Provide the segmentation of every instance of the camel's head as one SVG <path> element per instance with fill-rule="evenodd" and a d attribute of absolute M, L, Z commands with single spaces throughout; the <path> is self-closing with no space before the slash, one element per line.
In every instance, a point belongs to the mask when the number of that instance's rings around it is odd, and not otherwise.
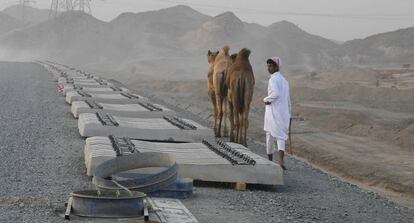
<path fill-rule="evenodd" d="M 222 50 L 224 54 L 224 55 L 228 56 L 229 54 L 230 46 L 226 45 L 222 48 Z"/>
<path fill-rule="evenodd" d="M 207 54 L 208 63 L 210 64 L 214 63 L 215 59 L 217 56 L 219 52 L 220 51 L 211 51 L 209 50 Z"/>
<path fill-rule="evenodd" d="M 235 54 L 233 54 L 230 56 L 233 64 L 236 60 L 237 54 L 236 52 Z"/>
<path fill-rule="evenodd" d="M 230 47 L 226 45 L 221 49 L 219 51 L 215 59 L 215 64 L 218 64 L 218 66 L 228 66 L 225 64 L 231 63 L 231 61 L 229 53 Z"/>
<path fill-rule="evenodd" d="M 244 59 L 248 60 L 249 57 L 251 52 L 250 50 L 246 48 L 242 48 L 238 53 L 238 57 L 240 57 L 240 59 Z"/>

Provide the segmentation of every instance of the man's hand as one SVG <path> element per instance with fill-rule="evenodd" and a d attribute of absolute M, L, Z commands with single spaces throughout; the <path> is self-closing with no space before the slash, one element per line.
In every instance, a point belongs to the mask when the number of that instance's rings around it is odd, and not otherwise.
<path fill-rule="evenodd" d="M 265 105 L 270 105 L 272 103 L 270 102 L 265 102 L 264 101 Z"/>

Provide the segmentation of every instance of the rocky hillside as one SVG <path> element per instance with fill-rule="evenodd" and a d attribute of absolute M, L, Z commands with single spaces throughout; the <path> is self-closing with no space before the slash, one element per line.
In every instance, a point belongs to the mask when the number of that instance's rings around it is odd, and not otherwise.
<path fill-rule="evenodd" d="M 414 65 L 414 27 L 411 28 L 401 29 L 391 32 L 384 33 L 371 36 L 364 39 L 359 39 L 346 42 L 339 48 L 335 52 L 342 60 L 349 64 L 366 65 L 371 65 L 383 67 L 392 66 L 400 67 L 404 64 L 408 63 Z"/>
<path fill-rule="evenodd" d="M 55 19 L 47 20 L 21 29 L 0 34 L 0 46 L 3 51 L 1 58 L 11 59 L 15 57 L 21 59 L 54 58 L 70 64 L 85 64 L 102 72 L 119 73 L 132 78 L 139 74 L 172 79 L 204 79 L 207 66 L 205 54 L 209 50 L 217 50 L 227 44 L 231 46 L 231 52 L 236 52 L 243 47 L 251 48 L 252 53 L 250 58 L 255 72 L 265 72 L 263 65 L 266 58 L 276 55 L 282 56 L 283 69 L 309 72 L 332 69 L 346 65 L 359 65 L 368 66 L 381 64 L 387 66 L 411 62 L 414 56 L 413 28 L 377 35 L 361 40 L 354 40 L 341 44 L 306 32 L 296 25 L 287 21 L 277 22 L 267 27 L 242 21 L 232 13 L 228 12 L 212 17 L 202 14 L 187 6 L 176 6 L 160 10 L 138 13 L 124 13 L 108 23 L 79 12 L 68 12 Z"/>
<path fill-rule="evenodd" d="M 41 9 L 35 8 L 28 6 L 17 5 L 13 5 L 3 10 L 4 13 L 10 16 L 20 20 L 24 20 L 26 23 L 35 24 L 48 20 L 49 16 L 49 10 L 45 9 Z"/>

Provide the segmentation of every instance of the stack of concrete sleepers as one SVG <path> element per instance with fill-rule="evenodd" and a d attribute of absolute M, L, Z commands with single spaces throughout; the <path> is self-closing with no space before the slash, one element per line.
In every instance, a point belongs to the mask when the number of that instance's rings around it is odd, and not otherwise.
<path fill-rule="evenodd" d="M 129 117 L 150 118 L 154 118 L 166 116 L 171 115 L 175 115 L 175 111 L 169 109 L 161 105 L 143 101 L 134 103 L 127 104 L 123 103 L 102 103 L 86 99 L 88 100 L 82 101 L 73 101 L 71 107 L 71 111 L 75 118 L 78 118 L 79 114 L 84 113 L 90 113 L 103 112 L 108 114 Z"/>
<path fill-rule="evenodd" d="M 62 70 L 59 72 L 60 76 L 58 78 L 58 82 L 59 84 L 73 81 L 77 81 L 86 82 L 92 80 L 94 77 L 92 75 L 88 74 L 71 71 L 67 72 Z"/>
<path fill-rule="evenodd" d="M 204 181 L 221 182 L 242 182 L 252 184 L 279 185 L 283 184 L 283 172 L 280 166 L 259 156 L 240 144 L 209 141 L 205 140 L 195 143 L 184 143 L 152 142 L 139 140 L 126 137 L 91 137 L 87 139 L 84 151 L 85 159 L 85 163 L 87 170 L 87 175 L 91 176 L 93 174 L 95 167 L 101 163 L 118 156 L 124 156 L 133 153 L 154 152 L 171 153 L 176 157 L 180 177 L 191 178 Z"/>
<path fill-rule="evenodd" d="M 58 84 L 63 88 L 63 93 L 66 97 L 66 93 L 70 91 L 74 91 L 81 90 L 85 92 L 92 93 L 106 93 L 110 94 L 116 92 L 122 91 L 123 92 L 129 92 L 128 88 L 122 87 L 118 87 L 116 86 L 112 83 L 106 80 L 99 78 L 91 78 L 83 79 L 77 80 L 79 79 L 66 78 L 66 83 L 63 79 L 61 83 Z"/>
<path fill-rule="evenodd" d="M 68 76 L 65 70 L 68 70 L 64 67 L 60 66 L 50 63 L 45 63 L 43 64 L 42 64 L 44 68 L 48 70 L 49 73 L 53 76 L 53 80 L 56 81 L 57 81 L 62 77 L 66 77 Z M 77 76 L 79 76 L 78 74 Z"/>
<path fill-rule="evenodd" d="M 80 134 L 84 137 L 99 136 L 107 136 L 111 135 L 131 137 L 145 140 L 166 141 L 176 141 L 180 142 L 195 141 L 199 141 L 203 138 L 207 138 L 212 137 L 212 130 L 200 124 L 188 119 L 184 119 L 173 116 L 165 116 L 161 118 L 140 118 L 111 115 L 110 114 L 97 112 L 98 113 L 83 113 L 79 115 L 78 126 Z"/>
<path fill-rule="evenodd" d="M 66 93 L 66 101 L 68 104 L 72 104 L 72 102 L 77 101 L 82 101 L 89 100 L 97 102 L 108 103 L 123 103 L 128 104 L 140 102 L 144 101 L 148 101 L 148 99 L 142 96 L 135 93 L 126 92 L 120 91 L 115 91 L 110 94 L 107 93 L 97 92 L 90 93 L 80 90 L 76 91 L 71 91 Z"/>
<path fill-rule="evenodd" d="M 86 76 L 82 74 L 75 74 L 67 75 L 69 74 L 62 72 L 65 74 L 61 74 L 61 75 L 58 79 L 58 84 L 73 83 L 73 82 L 84 83 L 88 83 L 93 82 L 96 80 L 92 77 L 94 76 Z"/>
<path fill-rule="evenodd" d="M 97 87 L 93 86 L 88 86 L 76 85 L 73 87 L 63 88 L 65 89 L 63 93 L 64 93 L 65 97 L 67 93 L 71 91 L 76 91 L 80 90 L 86 93 L 90 93 L 109 94 L 117 94 L 122 92 L 125 93 L 130 91 L 128 89 L 123 87 L 109 86 L 101 86 Z"/>

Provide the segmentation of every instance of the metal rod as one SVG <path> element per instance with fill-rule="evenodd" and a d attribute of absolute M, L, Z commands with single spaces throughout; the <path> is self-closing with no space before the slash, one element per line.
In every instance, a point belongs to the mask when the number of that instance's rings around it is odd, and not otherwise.
<path fill-rule="evenodd" d="M 289 123 L 289 137 L 288 135 L 289 139 L 289 151 L 292 156 L 293 154 L 292 145 L 291 132 L 292 118 L 290 118 Z"/>

